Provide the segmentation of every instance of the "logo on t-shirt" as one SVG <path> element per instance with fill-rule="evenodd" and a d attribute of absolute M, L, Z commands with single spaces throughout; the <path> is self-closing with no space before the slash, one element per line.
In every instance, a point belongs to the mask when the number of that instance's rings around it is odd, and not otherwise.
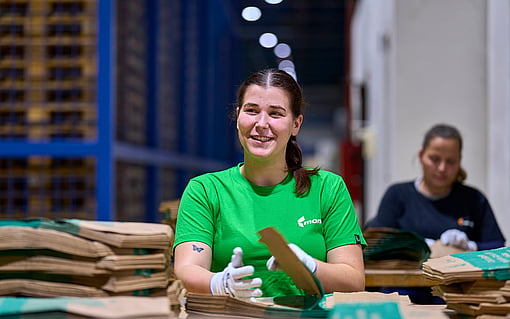
<path fill-rule="evenodd" d="M 457 224 L 460 226 L 466 226 L 472 228 L 474 227 L 474 222 L 470 220 L 466 219 L 465 219 L 462 217 L 461 217 L 457 220 Z"/>
<path fill-rule="evenodd" d="M 297 221 L 299 227 L 304 227 L 311 224 L 321 224 L 323 220 L 315 218 L 314 219 L 306 220 L 304 216 L 301 216 Z"/>

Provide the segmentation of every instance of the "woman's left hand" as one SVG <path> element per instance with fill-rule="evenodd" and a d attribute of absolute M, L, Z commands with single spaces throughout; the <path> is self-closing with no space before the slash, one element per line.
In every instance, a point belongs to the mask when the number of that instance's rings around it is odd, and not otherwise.
<path fill-rule="evenodd" d="M 317 268 L 317 264 L 314 258 L 309 255 L 301 249 L 301 248 L 294 244 L 288 244 L 288 245 L 301 262 L 313 273 L 315 273 Z M 271 256 L 266 263 L 267 269 L 273 271 L 277 270 L 281 270 L 279 267 L 277 262 L 274 256 Z"/>

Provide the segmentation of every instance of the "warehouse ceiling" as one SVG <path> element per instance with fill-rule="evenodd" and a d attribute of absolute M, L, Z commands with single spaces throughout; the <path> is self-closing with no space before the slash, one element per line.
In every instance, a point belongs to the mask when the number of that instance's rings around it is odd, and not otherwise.
<path fill-rule="evenodd" d="M 275 56 L 274 49 L 262 47 L 259 43 L 259 38 L 263 33 L 270 32 L 276 35 L 279 43 L 287 43 L 291 49 L 291 54 L 290 58 L 294 64 L 297 79 L 303 88 L 308 106 L 306 113 L 306 127 L 311 138 L 343 133 L 344 128 L 339 122 L 343 122 L 344 98 L 343 93 L 346 76 L 346 71 L 348 43 L 348 13 L 355 0 L 284 0 L 278 4 L 269 4 L 262 0 L 244 0 L 239 2 L 239 11 L 248 6 L 257 6 L 261 12 L 261 17 L 256 21 L 244 21 L 238 15 L 240 22 L 238 27 L 243 53 L 244 64 L 248 72 L 269 67 L 278 67 L 279 58 Z"/>
<path fill-rule="evenodd" d="M 292 49 L 291 58 L 294 62 L 298 79 L 302 85 L 327 85 L 343 83 L 345 71 L 346 26 L 346 8 L 350 1 L 328 0 L 285 0 L 278 4 L 268 4 L 262 0 L 250 1 L 244 0 L 242 6 L 258 6 L 262 12 L 259 20 L 250 22 L 242 21 L 241 27 L 245 52 L 248 65 L 257 68 L 274 65 L 277 63 L 273 50 L 261 47 L 258 42 L 259 36 L 264 33 L 271 32 L 278 36 L 278 43 L 287 43 Z"/>

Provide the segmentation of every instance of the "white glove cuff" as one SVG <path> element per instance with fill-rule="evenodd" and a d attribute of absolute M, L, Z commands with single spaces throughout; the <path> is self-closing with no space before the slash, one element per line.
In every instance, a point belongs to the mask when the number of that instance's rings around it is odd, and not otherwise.
<path fill-rule="evenodd" d="M 317 268 L 317 264 L 314 258 L 309 255 L 298 246 L 294 244 L 289 244 L 289 246 L 293 251 L 296 255 L 304 264 L 313 274 L 315 273 Z"/>
<path fill-rule="evenodd" d="M 315 260 L 311 257 L 307 260 L 306 264 L 307 268 L 313 273 L 311 274 L 315 274 L 315 273 L 317 269 L 317 264 Z"/>
<path fill-rule="evenodd" d="M 220 273 L 216 273 L 211 277 L 210 284 L 210 291 L 212 295 L 227 295 L 224 284 L 223 283 L 223 277 L 224 273 L 222 272 L 218 272 Z"/>

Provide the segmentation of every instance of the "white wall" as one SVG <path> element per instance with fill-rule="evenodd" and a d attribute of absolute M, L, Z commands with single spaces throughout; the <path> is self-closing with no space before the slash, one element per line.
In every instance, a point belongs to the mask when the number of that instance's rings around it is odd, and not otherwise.
<path fill-rule="evenodd" d="M 376 210 L 379 198 L 392 178 L 390 153 L 393 154 L 393 144 L 390 136 L 393 130 L 393 124 L 395 116 L 393 112 L 394 106 L 392 94 L 393 90 L 394 66 L 393 40 L 394 28 L 394 1 L 364 0 L 359 2 L 354 16 L 352 30 L 352 71 L 351 78 L 353 97 L 354 135 L 364 139 L 365 173 L 365 180 L 364 189 L 366 196 L 363 209 L 364 215 L 370 217 L 366 212 L 372 212 Z M 365 123 L 355 120 L 361 118 L 359 111 L 361 102 L 357 98 L 359 94 L 359 88 L 364 83 L 367 87 L 367 119 Z"/>
<path fill-rule="evenodd" d="M 365 83 L 368 87 L 367 121 L 358 125 L 364 129 L 356 129 L 365 140 L 365 145 L 374 145 L 366 158 L 365 192 L 366 198 L 364 213 L 366 219 L 374 216 L 381 197 L 386 187 L 393 182 L 413 179 L 422 172 L 416 157 L 426 130 L 435 123 L 444 122 L 457 126 L 464 137 L 463 159 L 462 163 L 468 174 L 467 183 L 477 187 L 488 196 L 506 237 L 510 241 L 510 223 L 507 210 L 510 205 L 510 70 L 510 49 L 509 4 L 507 0 L 399 0 L 387 1 L 365 0 L 360 2 L 356 12 L 353 25 L 352 80 L 354 94 L 358 84 Z M 354 109 L 360 106 L 354 98 Z"/>
<path fill-rule="evenodd" d="M 487 98 L 488 114 L 488 163 L 486 173 L 488 177 L 487 184 L 488 196 L 507 240 L 507 246 L 510 245 L 510 127 L 510 2 L 506 0 L 489 0 L 488 5 L 488 23 L 487 27 L 488 67 L 488 94 Z"/>
<path fill-rule="evenodd" d="M 392 161 L 395 180 L 410 179 L 420 174 L 420 167 L 415 159 L 424 134 L 429 127 L 438 122 L 444 122 L 456 125 L 464 137 L 463 164 L 468 173 L 468 183 L 472 183 L 486 190 L 486 148 L 484 143 L 487 138 L 485 100 L 486 94 L 486 63 L 485 2 L 477 0 L 436 0 L 432 1 L 410 0 L 397 0 L 396 13 L 396 75 L 395 98 L 396 118 L 395 153 Z"/>

